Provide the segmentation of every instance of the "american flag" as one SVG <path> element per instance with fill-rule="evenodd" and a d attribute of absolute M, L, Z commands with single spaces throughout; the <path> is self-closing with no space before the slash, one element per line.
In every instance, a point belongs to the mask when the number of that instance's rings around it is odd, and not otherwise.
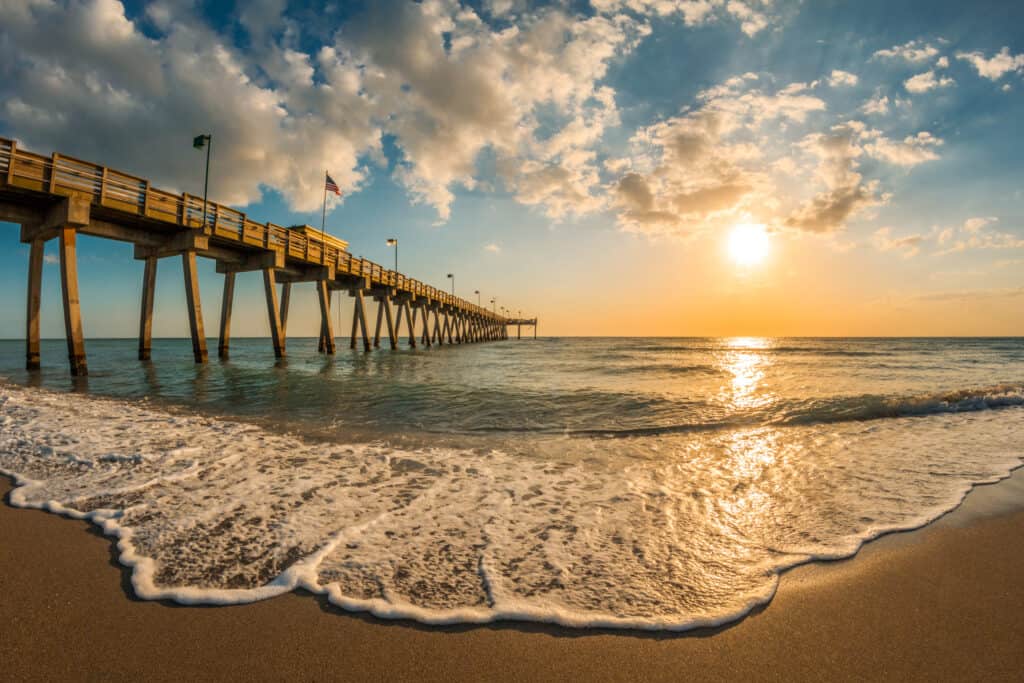
<path fill-rule="evenodd" d="M 325 174 L 326 178 L 325 189 L 330 192 L 333 192 L 336 196 L 341 196 L 340 190 L 338 186 L 329 174 Z"/>

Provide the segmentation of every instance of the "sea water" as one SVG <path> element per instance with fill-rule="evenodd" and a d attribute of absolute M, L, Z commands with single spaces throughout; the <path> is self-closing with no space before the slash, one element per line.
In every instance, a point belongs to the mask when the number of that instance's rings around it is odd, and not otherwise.
<path fill-rule="evenodd" d="M 91 519 L 114 537 L 139 597 L 222 605 L 257 600 L 300 588 L 319 593 L 346 609 L 437 624 L 519 618 L 565 625 L 673 629 L 722 624 L 771 599 L 781 571 L 813 559 L 846 557 L 879 534 L 921 526 L 957 506 L 973 485 L 1004 479 L 1024 455 L 1024 339 L 571 339 L 514 341 L 428 349 L 317 354 L 314 339 L 289 340 L 287 361 L 274 361 L 268 340 L 233 340 L 232 359 L 195 366 L 186 340 L 155 340 L 152 362 L 136 362 L 134 340 L 89 340 L 89 378 L 70 378 L 59 342 L 43 342 L 44 370 L 24 372 L 21 342 L 0 342 L 0 470 L 18 481 L 10 503 Z"/>

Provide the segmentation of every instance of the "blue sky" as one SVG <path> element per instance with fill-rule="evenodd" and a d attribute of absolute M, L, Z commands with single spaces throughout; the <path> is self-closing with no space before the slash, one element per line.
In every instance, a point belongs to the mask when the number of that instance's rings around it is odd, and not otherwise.
<path fill-rule="evenodd" d="M 0 5 L 0 133 L 37 152 L 60 151 L 148 177 L 169 190 L 200 191 L 203 159 L 189 146 L 192 134 L 214 133 L 211 197 L 240 207 L 258 221 L 318 224 L 325 167 L 346 191 L 329 209 L 327 229 L 349 241 L 352 252 L 390 265 L 386 237 L 399 237 L 402 271 L 442 287 L 454 271 L 458 290 L 541 318 L 550 334 L 1015 334 L 1023 331 L 1021 265 L 1024 261 L 1024 143 L 1016 132 L 1024 115 L 1024 8 L 1019 3 L 600 0 L 566 3 L 485 2 L 241 3 L 3 1 Z M 142 271 L 129 246 L 81 238 L 82 297 L 87 336 L 133 336 Z M 0 270 L 7 296 L 0 304 L 5 338 L 21 334 L 27 251 L 10 225 Z M 166 259 L 159 268 L 155 335 L 178 336 L 187 333 L 180 263 Z M 267 334 L 259 277 L 244 276 L 239 282 L 236 335 Z M 772 248 L 753 266 L 729 257 L 728 236 L 743 223 L 764 226 Z M 50 266 L 44 290 L 43 336 L 63 334 L 56 269 Z M 210 262 L 200 270 L 207 329 L 215 330 L 221 283 Z M 288 331 L 295 336 L 316 334 L 314 296 L 301 289 Z"/>

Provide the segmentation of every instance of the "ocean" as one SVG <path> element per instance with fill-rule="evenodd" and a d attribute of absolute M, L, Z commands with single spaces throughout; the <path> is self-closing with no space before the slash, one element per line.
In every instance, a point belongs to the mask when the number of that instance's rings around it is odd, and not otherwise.
<path fill-rule="evenodd" d="M 69 377 L 63 341 L 44 341 L 42 372 L 23 370 L 23 342 L 0 341 L 0 471 L 17 479 L 10 503 L 90 519 L 116 538 L 122 564 L 132 567 L 133 590 L 142 598 L 209 604 L 250 603 L 303 587 L 345 609 L 436 624 L 514 619 L 570 626 L 681 630 L 730 622 L 771 599 L 784 570 L 813 560 L 844 558 L 883 533 L 920 527 L 956 507 L 974 485 L 999 481 L 1022 463 L 1024 435 L 1024 339 L 545 338 L 403 351 L 316 353 L 316 339 L 290 339 L 287 360 L 275 361 L 268 339 L 233 339 L 231 361 L 194 365 L 188 340 L 154 340 L 152 362 L 136 361 L 136 340 L 88 340 L 89 377 Z"/>

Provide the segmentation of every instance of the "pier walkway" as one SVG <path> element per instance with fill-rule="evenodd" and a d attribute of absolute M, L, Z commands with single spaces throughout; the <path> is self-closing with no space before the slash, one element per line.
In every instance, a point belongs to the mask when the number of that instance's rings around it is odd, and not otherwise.
<path fill-rule="evenodd" d="M 153 187 L 148 180 L 89 162 L 55 153 L 47 157 L 18 148 L 15 141 L 0 137 L 0 221 L 21 225 L 21 241 L 30 245 L 27 302 L 26 363 L 29 369 L 39 368 L 39 318 L 44 242 L 53 239 L 59 240 L 61 284 L 69 361 L 72 375 L 88 374 L 79 299 L 75 237 L 80 234 L 133 243 L 135 259 L 145 261 L 139 327 L 139 359 L 150 359 L 157 262 L 164 257 L 182 258 L 191 339 L 196 362 L 207 362 L 207 351 L 196 265 L 197 256 L 216 260 L 216 271 L 224 275 L 218 346 L 219 357 L 228 357 L 235 274 L 261 270 L 274 351 L 278 358 L 286 355 L 286 330 L 292 283 L 314 283 L 321 313 L 319 350 L 332 355 L 336 347 L 330 312 L 332 292 L 343 291 L 355 299 L 349 347 L 360 345 L 367 351 L 380 346 L 384 324 L 390 349 L 398 348 L 403 323 L 409 345 L 455 344 L 507 339 L 510 324 L 532 324 L 525 320 L 511 320 L 451 294 L 347 252 L 346 243 L 309 228 L 297 230 L 251 220 L 246 214 L 214 202 L 186 193 L 173 193 Z M 377 302 L 376 321 L 372 331 L 368 323 L 368 300 Z"/>

